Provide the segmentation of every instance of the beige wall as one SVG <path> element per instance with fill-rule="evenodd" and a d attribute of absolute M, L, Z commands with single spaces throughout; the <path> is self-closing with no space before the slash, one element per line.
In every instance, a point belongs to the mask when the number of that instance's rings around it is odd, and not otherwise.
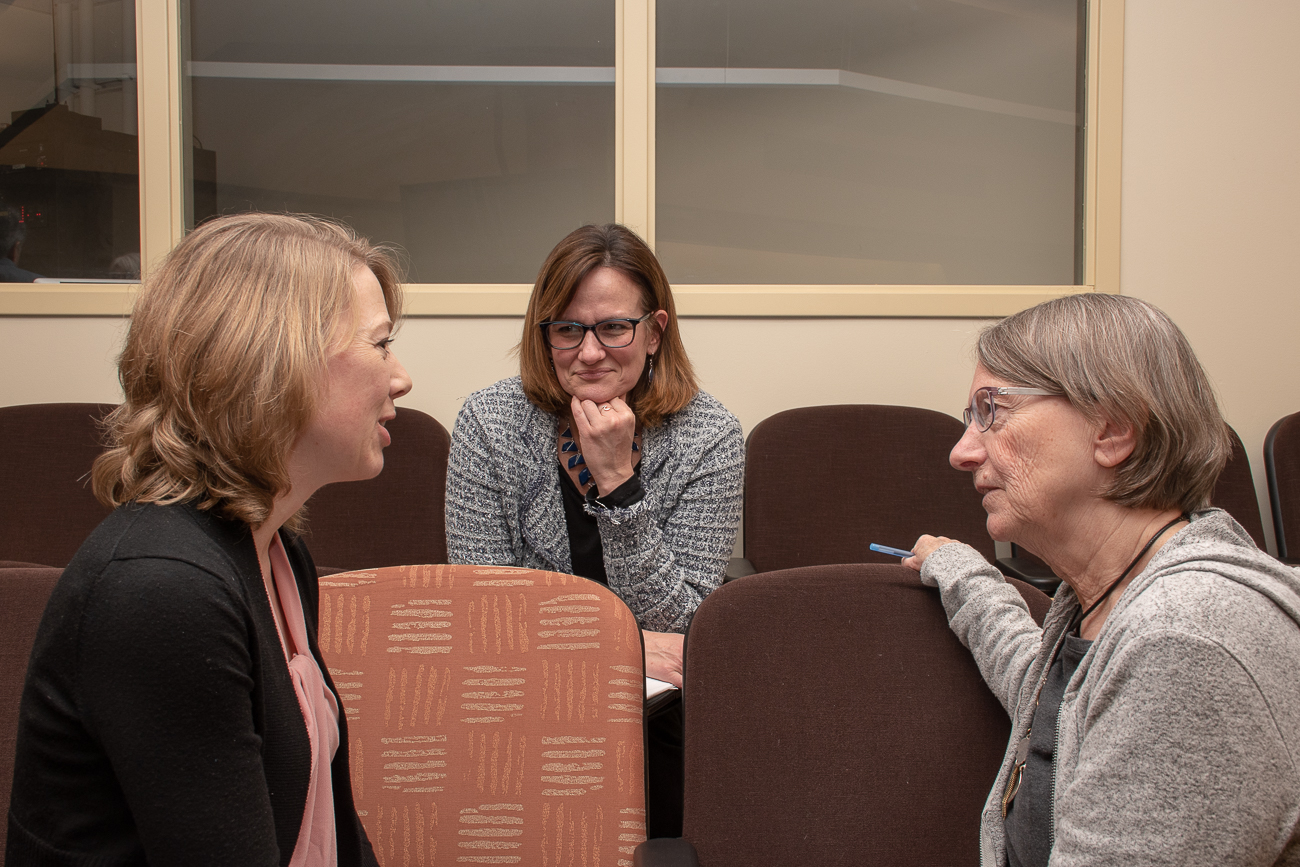
<path fill-rule="evenodd" d="M 1295 339 L 1300 310 L 1295 264 L 1300 243 L 1300 100 L 1300 64 L 1293 45 L 1300 28 L 1300 5 L 1290 0 L 1128 0 L 1126 17 L 1122 262 L 1122 291 L 1159 304 L 1184 329 L 1214 382 L 1226 416 L 1246 444 L 1268 522 L 1266 489 L 1263 483 L 1262 442 L 1272 422 L 1300 408 L 1300 346 Z"/>
<path fill-rule="evenodd" d="M 1263 438 L 1273 420 L 1300 408 L 1295 326 L 1300 320 L 1300 301 L 1291 271 L 1300 232 L 1300 160 L 1295 149 L 1300 139 L 1300 70 L 1291 43 L 1300 30 L 1300 5 L 1290 0 L 1128 0 L 1126 12 L 1122 288 L 1165 308 L 1186 331 L 1217 386 L 1228 419 L 1243 437 L 1260 479 Z M 956 413 L 964 402 L 970 371 L 969 351 L 978 320 L 818 320 L 691 319 L 683 323 L 684 336 L 705 387 L 735 411 L 747 430 L 773 412 L 796 406 L 843 402 L 905 403 Z M 120 319 L 0 318 L 0 405 L 44 401 L 112 401 L 119 398 L 111 364 L 123 332 Z M 511 347 L 518 337 L 519 319 L 418 319 L 407 322 L 397 347 L 416 383 L 405 404 L 427 411 L 449 425 L 467 393 L 512 372 Z"/>

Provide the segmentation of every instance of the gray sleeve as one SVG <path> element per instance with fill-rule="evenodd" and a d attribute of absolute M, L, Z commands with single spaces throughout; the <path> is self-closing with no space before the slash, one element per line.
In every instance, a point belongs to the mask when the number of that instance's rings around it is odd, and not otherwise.
<path fill-rule="evenodd" d="M 480 407 L 475 395 L 471 395 L 459 413 L 453 429 L 446 485 L 446 524 L 448 561 L 453 564 L 520 565 L 523 552 L 515 551 L 507 515 L 512 499 L 495 453 L 494 441 L 488 429 L 488 414 Z"/>
<path fill-rule="evenodd" d="M 950 627 L 961 642 L 969 649 L 987 684 L 1014 720 L 1027 687 L 1026 678 L 1042 644 L 1043 633 L 1032 617 L 1020 593 L 1008 583 L 999 571 L 972 548 L 963 544 L 949 544 L 939 548 L 926 559 L 921 571 L 922 582 L 939 588 Z"/>
<path fill-rule="evenodd" d="M 623 509 L 588 508 L 598 519 L 609 586 L 627 603 L 644 630 L 683 633 L 700 601 L 721 584 L 738 533 L 743 492 L 744 444 L 740 424 L 726 412 L 711 418 L 707 435 L 695 439 L 698 457 L 691 466 L 677 468 L 691 474 L 671 502 L 662 501 L 662 489 Z M 654 492 L 659 486 L 646 483 Z"/>
<path fill-rule="evenodd" d="M 1103 675 L 1080 692 L 1079 712 L 1061 720 L 1060 740 L 1078 743 L 1077 771 L 1056 793 L 1056 837 L 1050 863 L 1054 867 L 1081 865 L 1206 865 L 1270 865 L 1277 863 L 1296 826 L 1297 770 L 1275 716 L 1256 681 L 1228 649 L 1213 640 L 1172 630 L 1149 630 L 1125 641 L 1107 661 Z"/>

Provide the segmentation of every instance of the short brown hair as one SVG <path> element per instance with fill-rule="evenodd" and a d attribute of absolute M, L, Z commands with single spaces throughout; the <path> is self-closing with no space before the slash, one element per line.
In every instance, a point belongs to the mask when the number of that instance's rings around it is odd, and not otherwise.
<path fill-rule="evenodd" d="M 633 231 L 617 223 L 602 225 L 586 225 L 570 233 L 555 246 L 542 266 L 529 300 L 521 341 L 518 347 L 523 391 L 532 403 L 550 414 L 563 415 L 569 412 L 570 397 L 560 385 L 553 370 L 551 356 L 538 324 L 555 319 L 568 307 L 583 279 L 598 267 L 612 268 L 630 279 L 641 291 L 645 314 L 661 309 L 668 313 L 668 324 L 661 334 L 659 350 L 654 357 L 654 381 L 648 382 L 644 372 L 627 399 L 642 424 L 654 428 L 667 416 L 682 410 L 699 391 L 695 376 L 680 337 L 674 301 L 666 276 L 650 248 Z M 659 328 L 653 318 L 644 327 Z"/>
<path fill-rule="evenodd" d="M 361 239 L 345 226 L 310 216 L 245 213 L 211 220 L 193 230 L 145 280 L 134 308 L 118 372 L 126 400 L 106 419 L 110 448 L 96 460 L 92 475 L 95 494 L 111 507 L 130 501 L 165 504 L 194 500 L 201 507 L 257 527 L 269 517 L 275 497 L 290 488 L 287 457 L 314 413 L 330 349 L 348 332 L 347 322 L 359 315 L 352 304 L 355 269 L 367 266 L 378 279 L 391 318 L 396 325 L 402 308 L 401 272 L 392 252 Z M 287 525 L 297 529 L 301 517 L 296 515 Z"/>
<path fill-rule="evenodd" d="M 1149 303 L 1130 297 L 1098 293 L 1086 293 L 1057 298 L 1020 312 L 983 330 L 977 348 L 979 362 L 992 374 L 1009 382 L 1046 389 L 1062 395 L 1091 422 L 1106 420 L 1132 426 L 1135 434 L 1134 452 L 1118 467 L 1113 481 L 1103 496 L 1123 505 L 1140 508 L 1196 510 L 1207 506 L 1216 482 L 1231 453 L 1231 439 L 1207 377 L 1184 335 L 1167 315 Z"/>

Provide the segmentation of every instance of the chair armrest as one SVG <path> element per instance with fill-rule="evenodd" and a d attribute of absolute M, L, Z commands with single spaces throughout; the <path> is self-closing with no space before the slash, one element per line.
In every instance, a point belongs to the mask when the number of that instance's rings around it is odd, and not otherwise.
<path fill-rule="evenodd" d="M 699 867 L 700 863 L 694 846 L 684 838 L 655 838 L 646 840 L 635 848 L 633 862 L 634 867 Z"/>
<path fill-rule="evenodd" d="M 996 566 L 1005 575 L 1016 578 L 1034 587 L 1049 596 L 1053 596 L 1062 581 L 1044 564 L 1027 558 L 1016 556 L 996 559 Z"/>
<path fill-rule="evenodd" d="M 738 558 L 732 557 L 729 561 L 724 577 L 723 583 L 729 582 L 737 578 L 744 577 L 749 575 L 756 574 L 756 570 L 751 562 L 744 558 Z"/>

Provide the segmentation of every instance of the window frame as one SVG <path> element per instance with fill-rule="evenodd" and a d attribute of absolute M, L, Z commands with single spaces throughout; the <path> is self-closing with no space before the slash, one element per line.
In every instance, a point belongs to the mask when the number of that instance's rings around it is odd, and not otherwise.
<path fill-rule="evenodd" d="M 708 317 L 1002 317 L 1048 299 L 1082 292 L 1119 292 L 1124 0 L 1088 0 L 1087 33 L 1084 183 L 1083 282 L 1073 285 L 826 285 L 674 284 L 678 315 Z M 182 238 L 186 205 L 182 140 L 185 125 L 182 0 L 136 0 L 141 260 L 147 270 Z M 642 234 L 653 249 L 655 242 L 655 0 L 616 0 L 615 100 L 615 219 Z M 0 315 L 127 316 L 137 286 L 114 284 L 0 284 Z M 415 316 L 523 316 L 532 284 L 412 284 L 407 285 L 407 314 Z"/>

